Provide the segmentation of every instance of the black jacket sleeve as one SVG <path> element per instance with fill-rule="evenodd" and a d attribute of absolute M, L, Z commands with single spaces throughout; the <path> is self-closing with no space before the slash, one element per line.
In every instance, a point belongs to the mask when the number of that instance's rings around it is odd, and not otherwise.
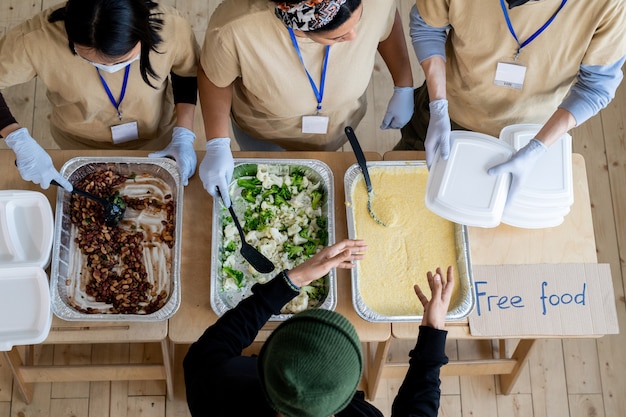
<path fill-rule="evenodd" d="M 175 104 L 182 103 L 197 104 L 197 96 L 198 92 L 197 83 L 197 77 L 185 77 L 179 76 L 172 72 L 170 72 L 174 102 Z"/>
<path fill-rule="evenodd" d="M 410 353 L 409 369 L 394 401 L 392 407 L 392 417 L 437 417 L 440 401 L 440 368 L 448 362 L 445 352 L 446 331 L 440 330 L 425 326 L 420 326 L 418 338 L 415 348 Z"/>
<path fill-rule="evenodd" d="M 0 92 L 0 130 L 12 124 L 17 122 L 13 116 L 2 94 Z"/>

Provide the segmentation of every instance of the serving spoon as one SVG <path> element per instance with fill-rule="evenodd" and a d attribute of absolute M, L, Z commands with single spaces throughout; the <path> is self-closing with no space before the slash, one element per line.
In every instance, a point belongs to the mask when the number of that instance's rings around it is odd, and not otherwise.
<path fill-rule="evenodd" d="M 104 221 L 107 226 L 114 227 L 121 221 L 124 215 L 126 207 L 126 204 L 122 197 L 117 192 L 112 196 L 106 198 L 102 198 L 81 189 L 79 189 L 74 186 L 71 193 L 85 197 L 94 201 L 102 205 L 104 210 Z M 63 187 L 59 183 L 52 179 L 51 184 L 59 187 Z"/>
<path fill-rule="evenodd" d="M 240 252 L 246 261 L 256 270 L 261 273 L 267 273 L 272 272 L 275 268 L 274 264 L 253 246 L 246 241 L 244 232 L 242 227 L 238 220 L 238 219 L 231 203 L 228 207 L 229 212 L 239 233 L 241 242 L 241 247 Z M 222 194 L 218 186 L 217 188 L 218 193 L 224 202 Z"/>
<path fill-rule="evenodd" d="M 348 126 L 344 129 L 346 136 L 347 136 L 352 147 L 358 163 L 364 177 L 368 195 L 367 204 L 367 208 L 371 218 L 381 226 L 386 227 L 386 224 L 380 220 L 372 210 L 372 199 L 374 194 L 368 170 L 366 160 L 364 154 L 352 127 Z"/>

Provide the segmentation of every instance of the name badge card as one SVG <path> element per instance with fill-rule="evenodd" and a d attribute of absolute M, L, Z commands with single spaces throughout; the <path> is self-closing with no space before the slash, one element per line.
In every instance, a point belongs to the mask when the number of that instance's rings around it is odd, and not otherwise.
<path fill-rule="evenodd" d="M 111 126 L 112 136 L 114 144 L 118 144 L 127 142 L 138 139 L 138 126 L 136 121 L 125 123 L 119 125 Z"/>
<path fill-rule="evenodd" d="M 521 90 L 523 86 L 526 72 L 526 66 L 516 63 L 500 61 L 497 65 L 494 84 L 497 85 Z"/>
<path fill-rule="evenodd" d="M 325 134 L 328 132 L 329 116 L 302 116 L 302 133 L 317 134 Z"/>

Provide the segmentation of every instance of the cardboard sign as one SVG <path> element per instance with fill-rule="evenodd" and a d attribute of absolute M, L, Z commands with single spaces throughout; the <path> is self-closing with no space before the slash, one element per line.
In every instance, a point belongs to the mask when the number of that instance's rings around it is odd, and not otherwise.
<path fill-rule="evenodd" d="M 470 331 L 473 336 L 575 336 L 615 334 L 619 332 L 614 293 L 609 264 L 540 264 L 538 265 L 521 265 L 473 266 L 474 287 L 476 300 L 475 308 L 469 317 Z"/>

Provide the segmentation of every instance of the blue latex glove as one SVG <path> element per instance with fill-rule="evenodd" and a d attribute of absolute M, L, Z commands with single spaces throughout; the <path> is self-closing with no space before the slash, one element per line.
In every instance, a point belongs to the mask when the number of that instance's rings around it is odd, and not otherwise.
<path fill-rule="evenodd" d="M 149 154 L 148 157 L 152 158 L 171 157 L 177 162 L 177 166 L 183 182 L 184 187 L 188 185 L 188 180 L 195 172 L 197 161 L 197 157 L 193 146 L 196 135 L 190 130 L 183 127 L 174 127 L 172 134 L 172 139 L 169 145 L 163 150 L 155 152 Z"/>
<path fill-rule="evenodd" d="M 537 161 L 547 151 L 547 147 L 541 142 L 534 137 L 527 145 L 520 149 L 507 161 L 492 167 L 488 169 L 488 175 L 498 175 L 502 173 L 511 173 L 512 177 L 507 200 L 507 204 L 515 198 L 523 186 Z"/>
<path fill-rule="evenodd" d="M 414 106 L 413 87 L 400 87 L 394 86 L 394 92 L 388 104 L 386 113 L 380 127 L 382 129 L 386 129 L 390 128 L 395 129 L 400 129 L 409 122 L 413 114 Z"/>
<path fill-rule="evenodd" d="M 20 128 L 11 133 L 6 137 L 5 142 L 14 152 L 16 156 L 16 164 L 22 178 L 27 181 L 31 181 L 39 185 L 44 189 L 48 189 L 52 180 L 54 180 L 58 183 L 66 190 L 70 192 L 73 190 L 72 184 L 59 173 L 55 168 L 51 158 L 45 150 L 31 137 L 26 128 Z"/>
<path fill-rule="evenodd" d="M 428 128 L 424 144 L 426 152 L 426 158 L 427 166 L 429 170 L 436 155 L 436 150 L 440 148 L 441 156 L 444 160 L 448 159 L 450 151 L 450 139 L 451 125 L 448 113 L 448 102 L 445 98 L 429 102 L 430 116 Z"/>
<path fill-rule="evenodd" d="M 217 186 L 222 192 L 222 198 L 226 207 L 230 207 L 231 201 L 228 192 L 228 186 L 232 179 L 234 167 L 234 162 L 230 146 L 230 138 L 217 138 L 211 140 L 206 143 L 206 153 L 200 165 L 199 172 L 200 177 L 206 190 L 214 199 L 219 197 L 217 190 Z"/>

